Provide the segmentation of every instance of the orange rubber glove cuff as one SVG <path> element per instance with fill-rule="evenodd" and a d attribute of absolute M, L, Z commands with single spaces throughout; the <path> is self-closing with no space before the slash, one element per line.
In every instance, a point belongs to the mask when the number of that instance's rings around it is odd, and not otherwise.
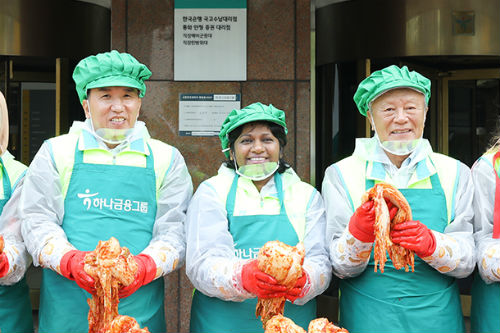
<path fill-rule="evenodd" d="M 290 300 L 293 303 L 295 300 L 304 296 L 309 288 L 305 289 L 304 288 L 304 287 L 309 279 L 308 273 L 304 270 L 302 270 L 302 275 L 297 281 L 293 288 L 292 288 L 287 292 L 286 299 Z"/>
<path fill-rule="evenodd" d="M 367 201 L 359 207 L 356 210 L 353 215 L 352 215 L 348 225 L 349 231 L 355 238 L 363 242 L 373 242 L 375 239 L 374 229 L 375 217 L 374 206 L 373 201 Z"/>
<path fill-rule="evenodd" d="M 10 267 L 7 255 L 5 253 L 1 253 L 0 256 L 0 278 L 2 278 L 6 276 L 9 270 L 9 266 Z"/>
<path fill-rule="evenodd" d="M 134 257 L 138 261 L 142 261 L 142 266 L 144 267 L 145 273 L 143 281 L 143 285 L 145 285 L 151 282 L 155 279 L 157 271 L 157 267 L 152 257 L 146 254 L 140 254 Z"/>
<path fill-rule="evenodd" d="M 273 277 L 263 272 L 258 269 L 258 264 L 257 260 L 251 260 L 242 267 L 241 277 L 243 286 L 244 289 L 260 298 L 272 298 L 285 296 L 286 292 L 286 287 L 279 284 L 277 282 Z"/>
<path fill-rule="evenodd" d="M 433 254 L 436 248 L 436 240 L 434 234 L 425 225 L 421 224 L 425 229 L 425 231 L 421 237 L 419 242 L 420 246 L 415 250 L 415 252 L 418 256 L 422 258 L 430 256 Z"/>
<path fill-rule="evenodd" d="M 349 223 L 349 232 L 357 239 L 364 242 L 373 242 L 375 239 L 374 229 L 375 219 L 375 210 L 373 201 L 367 201 L 359 207 L 352 216 Z M 393 204 L 389 199 L 385 199 L 389 212 L 390 221 L 394 218 L 398 211 L 398 207 Z"/>
<path fill-rule="evenodd" d="M 87 274 L 84 270 L 84 261 L 85 257 L 88 252 L 76 250 L 72 250 L 64 254 L 62 258 L 60 263 L 60 267 L 61 275 L 71 280 L 75 281 L 78 286 L 83 289 L 92 294 L 95 294 L 95 282 L 93 278 Z"/>
<path fill-rule="evenodd" d="M 433 254 L 437 246 L 435 237 L 431 230 L 424 224 L 419 221 L 407 221 L 405 222 L 394 225 L 390 235 L 393 242 L 400 245 L 405 248 L 412 250 L 421 258 L 429 256 Z"/>
<path fill-rule="evenodd" d="M 119 297 L 122 298 L 128 297 L 138 290 L 141 287 L 153 281 L 156 276 L 157 267 L 152 257 L 146 254 L 140 254 L 134 257 L 138 267 L 134 280 L 131 284 L 127 286 L 123 286 L 119 291 Z"/>
<path fill-rule="evenodd" d="M 63 256 L 60 263 L 60 267 L 61 275 L 62 275 L 67 278 L 74 281 L 75 279 L 73 275 L 72 274 L 71 267 L 71 263 L 75 255 L 76 255 L 81 251 L 76 250 L 72 250 L 70 251 L 69 251 L 65 254 Z"/>

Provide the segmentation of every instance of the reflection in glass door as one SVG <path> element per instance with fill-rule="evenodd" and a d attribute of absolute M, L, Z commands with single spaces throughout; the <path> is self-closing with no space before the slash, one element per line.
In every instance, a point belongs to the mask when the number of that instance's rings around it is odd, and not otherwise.
<path fill-rule="evenodd" d="M 488 147 L 493 136 L 497 135 L 500 110 L 500 75 L 496 70 L 484 75 L 485 71 L 474 74 L 468 71 L 464 73 L 456 73 L 444 80 L 443 88 L 448 92 L 442 96 L 448 99 L 444 101 L 443 118 L 443 134 L 443 138 L 447 137 L 444 143 L 444 152 L 470 166 L 483 154 Z"/>

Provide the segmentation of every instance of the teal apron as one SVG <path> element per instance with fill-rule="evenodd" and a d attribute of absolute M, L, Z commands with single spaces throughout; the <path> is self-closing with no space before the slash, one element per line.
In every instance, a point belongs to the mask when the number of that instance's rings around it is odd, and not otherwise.
<path fill-rule="evenodd" d="M 237 256 L 243 259 L 255 258 L 259 250 L 267 241 L 278 240 L 289 245 L 295 246 L 299 240 L 297 234 L 288 218 L 284 204 L 284 195 L 282 187 L 282 176 L 276 172 L 274 178 L 278 194 L 278 198 L 281 206 L 279 215 L 261 215 L 233 216 L 238 180 L 239 176 L 235 175 L 226 203 L 227 216 L 229 224 L 229 230 L 234 240 Z M 209 297 L 196 290 L 193 297 L 191 313 L 190 331 L 199 333 L 218 332 L 238 332 L 242 333 L 251 332 L 264 332 L 261 320 L 254 315 L 257 303 L 257 298 L 251 299 L 241 302 L 225 301 L 215 297 Z M 295 305 L 286 301 L 284 315 L 292 319 L 297 324 L 307 330 L 309 322 L 316 317 L 316 301 L 312 300 L 302 306 Z"/>
<path fill-rule="evenodd" d="M 472 284 L 471 295 L 471 333 L 496 333 L 500 332 L 500 283 L 496 282 L 491 284 L 486 284 L 476 270 Z"/>
<path fill-rule="evenodd" d="M 500 333 L 500 283 L 496 282 L 490 284 L 486 284 L 481 277 L 476 268 L 471 290 L 471 333 Z M 495 187 L 495 201 L 493 215 L 493 233 L 492 238 L 498 239 L 499 235 L 500 195 L 500 176 L 494 168 L 495 178 L 496 182 Z M 494 155 L 493 162 L 495 168 L 496 161 L 500 156 L 500 151 Z"/>
<path fill-rule="evenodd" d="M 18 283 L 10 286 L 0 286 L 0 332 L 4 333 L 33 332 L 32 310 L 29 295 L 29 289 L 24 276 Z M 3 209 L 3 208 L 11 196 L 11 184 L 5 167 L 0 157 L 2 172 L 4 199 L 0 199 L 0 213 Z"/>
<path fill-rule="evenodd" d="M 139 254 L 150 242 L 156 214 L 156 181 L 152 154 L 146 156 L 146 168 L 139 167 L 83 163 L 83 152 L 79 150 L 77 142 L 75 153 L 75 162 L 65 201 L 65 213 L 62 226 L 69 240 L 78 250 L 93 251 L 100 240 L 107 240 L 111 237 L 117 238 L 121 246 L 125 246 L 135 255 Z M 77 286 L 75 282 L 67 279 L 49 269 L 44 269 L 41 290 L 39 332 L 57 333 L 61 332 L 84 333 L 88 332 L 88 322 L 87 317 L 89 310 L 87 300 L 91 295 Z M 164 316 L 164 283 L 162 277 L 142 287 L 129 297 L 120 299 L 118 314 L 133 316 L 142 328 L 147 326 L 150 332 L 161 333 L 167 332 Z"/>
<path fill-rule="evenodd" d="M 359 277 L 341 280 L 340 285 L 340 326 L 348 329 L 350 333 L 379 332 L 389 333 L 416 332 L 444 332 L 442 333 L 465 332 L 458 288 L 454 278 L 442 274 L 427 264 L 415 254 L 415 272 L 406 272 L 402 269 L 398 271 L 394 268 L 390 259 L 386 261 L 384 273 L 374 272 L 373 250 L 368 266 Z M 432 189 L 404 189 L 400 190 L 409 203 L 412 210 L 413 219 L 421 222 L 431 229 L 442 233 L 447 225 L 447 217 L 446 200 L 437 173 L 430 177 Z M 374 186 L 374 180 L 366 180 L 366 190 Z"/>

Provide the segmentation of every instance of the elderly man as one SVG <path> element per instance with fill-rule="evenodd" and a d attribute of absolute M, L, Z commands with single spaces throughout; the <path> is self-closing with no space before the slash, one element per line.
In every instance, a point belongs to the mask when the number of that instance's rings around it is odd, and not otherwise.
<path fill-rule="evenodd" d="M 327 242 L 334 273 L 340 278 L 340 324 L 352 333 L 370 332 L 464 332 L 458 287 L 455 279 L 469 275 L 474 269 L 474 243 L 472 235 L 472 206 L 473 190 L 469 168 L 457 160 L 433 152 L 429 142 L 422 138 L 430 93 L 430 81 L 418 73 L 393 65 L 373 73 L 361 82 L 354 96 L 359 111 L 369 119 L 375 134 L 372 138 L 357 139 L 353 155 L 329 167 L 326 172 L 322 188 L 327 214 Z M 373 247 L 375 214 L 373 200 L 361 205 L 361 195 L 379 182 L 386 182 L 397 187 L 409 203 L 413 214 L 413 220 L 401 223 L 393 227 L 390 233 L 392 242 L 413 251 L 415 255 L 414 273 L 394 269 L 390 260 L 386 264 L 384 273 L 374 271 Z M 393 215 L 396 208 L 389 204 Z"/>
<path fill-rule="evenodd" d="M 74 122 L 68 134 L 53 138 L 44 143 L 35 157 L 27 173 L 20 205 L 23 219 L 22 231 L 28 250 L 34 258 L 34 264 L 44 266 L 41 293 L 39 332 L 88 332 L 87 314 L 89 309 L 86 300 L 94 291 L 94 281 L 83 269 L 83 260 L 87 251 L 94 250 L 99 241 L 115 237 L 134 254 L 138 269 L 134 283 L 120 289 L 119 314 L 134 316 L 142 327 L 147 326 L 151 332 L 166 332 L 164 313 L 164 286 L 162 277 L 179 267 L 184 258 L 185 246 L 183 227 L 187 205 L 192 194 L 192 182 L 183 158 L 176 148 L 151 138 L 143 122 L 137 121 L 146 87 L 144 82 L 151 74 L 147 67 L 128 54 L 112 51 L 83 59 L 75 68 L 73 77 L 86 118 L 86 122 Z"/>

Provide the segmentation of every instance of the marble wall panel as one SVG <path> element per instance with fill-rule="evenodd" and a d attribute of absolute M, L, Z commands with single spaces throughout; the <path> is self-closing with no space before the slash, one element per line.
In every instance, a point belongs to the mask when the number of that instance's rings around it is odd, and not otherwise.
<path fill-rule="evenodd" d="M 194 287 L 190 282 L 185 272 L 185 268 L 183 268 L 179 278 L 181 278 L 180 283 L 180 288 L 179 311 L 179 332 L 189 332 L 190 324 L 190 312 L 191 306 Z"/>
<path fill-rule="evenodd" d="M 310 0 L 296 0 L 296 19 L 295 23 L 296 29 L 296 79 L 301 80 L 310 80 L 311 56 L 311 47 L 310 43 L 311 27 L 311 7 Z"/>
<path fill-rule="evenodd" d="M 150 80 L 173 80 L 173 28 L 174 0 L 127 0 L 128 6 L 127 24 L 128 26 L 127 43 L 128 51 L 132 54 L 140 61 L 146 63 L 153 74 Z"/>
<path fill-rule="evenodd" d="M 112 0 L 112 6 L 113 10 L 111 12 L 111 24 L 112 28 L 111 37 L 111 48 L 119 51 L 123 53 L 126 49 L 127 28 L 126 23 L 126 0 Z"/>
<path fill-rule="evenodd" d="M 247 12 L 247 55 L 248 59 L 247 68 L 247 76 L 248 80 L 274 80 L 293 79 L 295 75 L 294 70 L 294 45 L 295 41 L 294 30 L 294 15 L 295 1 L 285 0 L 253 0 L 247 2 L 248 9 Z"/>
<path fill-rule="evenodd" d="M 149 67 L 154 74 L 147 83 L 147 92 L 143 101 L 139 119 L 145 121 L 152 136 L 176 147 L 185 158 L 195 189 L 204 180 L 216 174 L 218 168 L 224 159 L 218 137 L 179 137 L 178 132 L 178 99 L 180 93 L 242 93 L 242 107 L 257 101 L 267 104 L 272 104 L 286 112 L 289 133 L 284 155 L 304 181 L 310 182 L 310 81 L 310 0 L 248 0 L 248 33 L 247 38 L 248 80 L 244 82 L 185 82 L 173 81 L 173 22 L 174 0 L 112 0 L 112 48 L 130 53 Z M 192 286 L 185 274 L 185 267 L 166 276 L 165 305 L 168 332 L 188 332 L 192 291 Z"/>
<path fill-rule="evenodd" d="M 171 273 L 164 277 L 165 285 L 165 316 L 167 327 L 167 332 L 169 333 L 182 332 L 179 328 L 180 314 L 179 308 L 180 290 L 181 290 L 179 285 L 182 273 L 181 271 L 176 271 Z"/>
<path fill-rule="evenodd" d="M 221 151 L 220 141 L 218 137 L 187 137 L 178 135 L 178 101 L 180 93 L 228 93 L 233 94 L 240 93 L 240 84 L 235 82 L 179 82 L 163 81 L 161 82 L 147 81 L 147 92 L 143 102 L 139 119 L 145 121 L 152 136 L 176 147 L 181 153 L 185 159 L 195 187 L 204 180 L 216 174 L 219 167 L 224 158 L 224 156 Z"/>
<path fill-rule="evenodd" d="M 189 332 L 190 312 L 192 297 L 194 288 L 187 277 L 185 270 L 185 265 L 181 269 L 170 274 L 165 277 L 165 311 L 167 326 L 167 333 L 185 332 Z"/>

